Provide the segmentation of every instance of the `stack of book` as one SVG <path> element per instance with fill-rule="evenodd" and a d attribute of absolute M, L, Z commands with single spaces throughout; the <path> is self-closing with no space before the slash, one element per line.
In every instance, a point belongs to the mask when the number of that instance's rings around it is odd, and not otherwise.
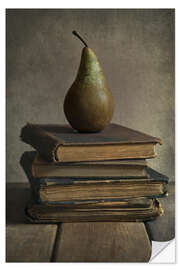
<path fill-rule="evenodd" d="M 156 158 L 155 147 L 157 143 L 161 144 L 161 139 L 115 124 L 111 124 L 99 133 L 78 133 L 69 126 L 53 125 L 42 125 L 28 124 L 21 130 L 21 137 L 22 141 L 34 147 L 37 151 L 25 152 L 21 159 L 21 164 L 30 182 L 32 193 L 32 200 L 28 204 L 26 208 L 26 215 L 32 222 L 45 223 L 92 221 L 144 221 L 154 219 L 162 214 L 163 210 L 157 198 L 167 195 L 167 188 L 168 178 L 147 166 L 146 158 Z"/>

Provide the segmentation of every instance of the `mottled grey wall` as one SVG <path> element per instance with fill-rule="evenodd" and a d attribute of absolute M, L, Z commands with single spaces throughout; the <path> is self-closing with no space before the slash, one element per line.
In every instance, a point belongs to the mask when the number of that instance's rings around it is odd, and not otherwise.
<path fill-rule="evenodd" d="M 22 153 L 32 148 L 19 141 L 20 128 L 28 122 L 39 123 L 66 123 L 63 111 L 63 100 L 66 93 L 76 75 L 80 60 L 82 45 L 71 33 L 75 28 L 88 41 L 88 45 L 95 51 L 103 67 L 107 81 L 115 99 L 116 107 L 112 121 L 162 138 L 163 145 L 157 147 L 158 157 L 150 162 L 153 167 L 173 179 L 174 175 L 174 10 L 123 10 L 119 9 L 111 10 L 67 10 L 58 9 L 54 10 L 7 10 L 7 182 L 21 182 L 28 181 L 19 165 L 19 160 Z"/>

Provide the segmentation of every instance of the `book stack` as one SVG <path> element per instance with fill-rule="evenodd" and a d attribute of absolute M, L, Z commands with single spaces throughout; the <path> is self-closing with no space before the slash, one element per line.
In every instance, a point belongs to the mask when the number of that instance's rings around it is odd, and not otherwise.
<path fill-rule="evenodd" d="M 69 126 L 55 125 L 42 125 L 28 124 L 21 130 L 21 137 L 22 141 L 32 146 L 37 151 L 25 152 L 21 159 L 21 164 L 29 180 L 32 192 L 32 198 L 26 208 L 26 215 L 32 222 L 43 223 L 92 221 L 145 221 L 154 219 L 162 214 L 163 210 L 157 198 L 167 195 L 167 188 L 168 178 L 149 167 L 147 163 L 147 159 L 156 157 L 155 148 L 157 143 L 161 144 L 161 139 L 115 124 L 111 124 L 99 133 L 78 133 Z"/>

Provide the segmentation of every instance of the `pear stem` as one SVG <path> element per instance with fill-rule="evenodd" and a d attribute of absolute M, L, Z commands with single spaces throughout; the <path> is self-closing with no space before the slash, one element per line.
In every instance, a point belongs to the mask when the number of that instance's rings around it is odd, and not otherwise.
<path fill-rule="evenodd" d="M 87 43 L 83 40 L 81 36 L 75 31 L 72 31 L 73 34 L 80 39 L 85 46 L 88 47 Z"/>

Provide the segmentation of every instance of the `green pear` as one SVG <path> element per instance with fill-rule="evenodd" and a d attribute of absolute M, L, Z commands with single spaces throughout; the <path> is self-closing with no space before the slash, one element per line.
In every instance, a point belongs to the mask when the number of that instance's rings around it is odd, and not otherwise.
<path fill-rule="evenodd" d="M 87 45 L 77 32 L 73 31 L 73 34 L 79 37 L 81 41 L 85 44 L 85 46 L 82 51 L 81 60 L 78 72 L 75 80 L 67 93 L 65 97 L 64 104 L 64 112 L 68 121 L 72 127 L 80 132 L 98 132 L 104 129 L 111 121 L 114 109 L 114 104 L 112 95 L 108 87 L 101 67 L 97 57 L 93 51 Z"/>

